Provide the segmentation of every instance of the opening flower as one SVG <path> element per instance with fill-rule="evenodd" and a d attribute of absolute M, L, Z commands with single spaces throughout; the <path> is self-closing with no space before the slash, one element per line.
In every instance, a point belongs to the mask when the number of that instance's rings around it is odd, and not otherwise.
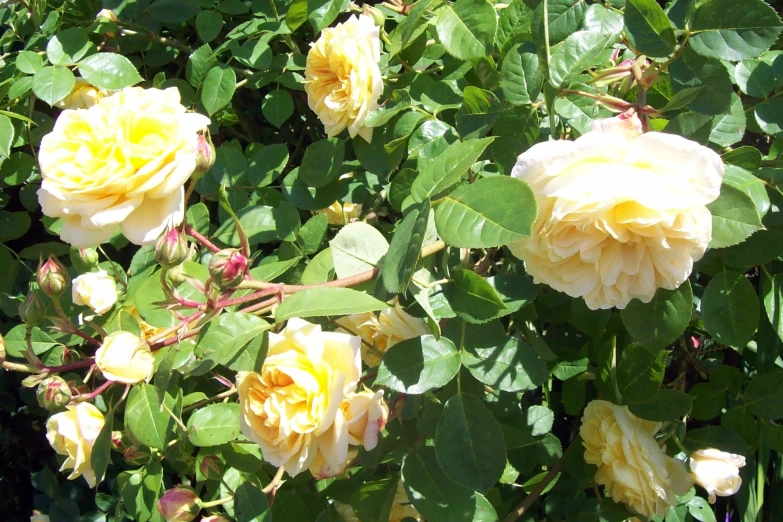
<path fill-rule="evenodd" d="M 67 406 L 67 410 L 50 417 L 46 425 L 48 442 L 56 452 L 67 457 L 59 470 L 73 469 L 67 479 L 74 480 L 80 476 L 84 477 L 90 487 L 95 487 L 96 483 L 95 474 L 91 467 L 91 457 L 93 445 L 105 422 L 103 414 L 93 405 L 88 402 L 82 402 Z"/>
<path fill-rule="evenodd" d="M 642 133 L 640 121 L 635 115 L 626 113 L 618 117 L 596 122 L 592 130 L 574 141 L 553 141 L 537 144 L 521 155 L 511 174 L 528 183 L 536 195 L 539 211 L 531 237 L 509 245 L 510 252 L 524 261 L 526 269 L 538 283 L 544 283 L 573 297 L 583 297 L 590 309 L 624 308 L 634 297 L 649 303 L 658 288 L 677 289 L 692 272 L 693 263 L 702 257 L 711 238 L 712 218 L 706 205 L 718 198 L 724 170 L 723 162 L 715 152 L 695 142 L 679 136 L 655 132 Z"/>

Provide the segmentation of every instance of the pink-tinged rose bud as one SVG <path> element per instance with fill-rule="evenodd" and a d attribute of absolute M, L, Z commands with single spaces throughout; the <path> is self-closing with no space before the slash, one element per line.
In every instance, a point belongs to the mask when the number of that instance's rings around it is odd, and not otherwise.
<path fill-rule="evenodd" d="M 222 478 L 224 471 L 224 467 L 220 458 L 214 455 L 207 455 L 202 458 L 199 465 L 199 470 L 206 480 L 219 480 Z"/>
<path fill-rule="evenodd" d="M 248 270 L 248 259 L 236 249 L 224 249 L 215 253 L 212 257 L 209 264 L 209 272 L 214 283 L 221 288 L 232 288 L 240 284 Z"/>
<path fill-rule="evenodd" d="M 69 278 L 67 270 L 55 257 L 50 255 L 47 261 L 40 263 L 36 275 L 36 280 L 41 291 L 48 296 L 58 296 L 63 294 L 67 289 L 69 285 Z"/>
<path fill-rule="evenodd" d="M 221 515 L 217 514 L 214 514 L 209 516 L 201 518 L 201 522 L 231 522 L 226 518 Z"/>
<path fill-rule="evenodd" d="M 127 439 L 122 431 L 114 430 L 111 435 L 111 449 L 119 453 L 123 453 L 128 449 L 129 445 Z"/>
<path fill-rule="evenodd" d="M 383 13 L 377 8 L 366 5 L 364 7 L 364 14 L 372 17 L 375 25 L 379 27 L 384 27 L 385 23 L 385 17 Z"/>
<path fill-rule="evenodd" d="M 61 357 L 62 364 L 70 364 L 81 360 L 81 355 L 78 351 L 68 347 L 64 347 Z"/>
<path fill-rule="evenodd" d="M 51 412 L 57 411 L 63 408 L 70 402 L 71 396 L 71 392 L 70 388 L 65 380 L 55 375 L 44 380 L 38 385 L 37 394 L 37 399 L 40 406 L 45 409 Z"/>
<path fill-rule="evenodd" d="M 31 327 L 36 325 L 44 318 L 46 311 L 46 306 L 42 300 L 39 292 L 34 290 L 29 292 L 29 293 L 23 302 L 19 305 L 18 312 L 22 320 L 26 325 Z"/>
<path fill-rule="evenodd" d="M 99 261 L 99 256 L 97 251 L 93 248 L 84 248 L 82 249 L 78 249 L 78 255 L 79 261 L 87 267 L 90 268 L 97 266 Z"/>
<path fill-rule="evenodd" d="M 197 148 L 197 154 L 196 167 L 194 176 L 208 172 L 211 169 L 215 162 L 216 156 L 215 148 L 208 133 L 202 133 L 198 135 Z"/>
<path fill-rule="evenodd" d="M 189 522 L 193 521 L 200 510 L 200 499 L 192 489 L 184 486 L 177 486 L 166 491 L 157 504 L 157 509 L 160 513 L 166 522 Z"/>
<path fill-rule="evenodd" d="M 181 264 L 188 258 L 188 247 L 186 237 L 177 228 L 173 228 L 164 232 L 158 239 L 155 245 L 155 258 L 163 268 L 169 269 Z"/>
<path fill-rule="evenodd" d="M 125 461 L 132 465 L 137 466 L 145 464 L 149 461 L 150 457 L 150 452 L 145 449 L 141 448 L 131 445 L 123 453 L 123 457 Z"/>
<path fill-rule="evenodd" d="M 90 387 L 81 380 L 72 380 L 67 380 L 72 395 L 83 395 L 91 392 Z"/>

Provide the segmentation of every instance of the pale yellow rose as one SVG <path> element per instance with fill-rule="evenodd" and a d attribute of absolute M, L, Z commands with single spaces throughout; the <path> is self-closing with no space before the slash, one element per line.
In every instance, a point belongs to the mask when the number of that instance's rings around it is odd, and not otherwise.
<path fill-rule="evenodd" d="M 63 111 L 58 117 L 53 130 L 43 138 L 38 156 L 43 180 L 38 195 L 44 215 L 63 218 L 61 239 L 81 249 L 108 241 L 119 227 L 130 241 L 140 245 L 154 242 L 166 227 L 181 223 L 184 213 L 184 184 L 195 170 L 198 152 L 198 136 L 209 124 L 209 118 L 188 111 L 180 102 L 179 91 L 173 87 L 165 90 L 130 87 L 103 99 L 88 109 Z"/>
<path fill-rule="evenodd" d="M 696 451 L 690 457 L 691 478 L 708 492 L 710 504 L 716 502 L 716 496 L 729 496 L 738 492 L 742 484 L 742 480 L 739 474 L 739 468 L 746 466 L 746 461 L 743 456 L 729 453 L 710 448 Z"/>
<path fill-rule="evenodd" d="M 103 427 L 105 422 L 103 414 L 93 405 L 88 402 L 81 402 L 74 405 L 68 405 L 66 411 L 51 416 L 47 422 L 47 439 L 54 450 L 59 454 L 67 456 L 59 471 L 73 469 L 67 479 L 74 480 L 80 476 L 84 477 L 91 488 L 96 486 L 96 478 L 90 464 L 92 448 L 98 435 Z"/>
<path fill-rule="evenodd" d="M 370 451 L 377 446 L 380 434 L 384 427 L 389 415 L 389 409 L 383 399 L 383 391 L 374 392 L 368 389 L 347 395 L 340 405 L 340 413 L 335 417 L 335 421 L 331 427 L 321 438 L 328 438 L 331 442 L 329 448 L 339 455 L 347 454 L 347 458 L 341 462 L 337 459 L 330 459 L 320 449 L 310 467 L 311 474 L 318 479 L 322 479 L 337 476 L 342 474 L 350 461 L 356 457 L 358 450 L 352 448 L 356 446 L 363 446 L 365 450 Z"/>
<path fill-rule="evenodd" d="M 238 372 L 237 379 L 240 408 L 240 424 L 243 434 L 260 446 L 265 460 L 275 466 L 283 466 L 292 477 L 310 467 L 319 451 L 330 465 L 338 467 L 348 459 L 348 447 L 339 443 L 343 429 L 332 429 L 335 422 L 340 426 L 346 422 L 340 407 L 341 403 L 357 386 L 361 369 L 358 337 L 336 332 L 323 332 L 320 326 L 300 319 L 291 319 L 281 333 L 269 333 L 269 349 L 260 374 L 253 372 Z"/>
<path fill-rule="evenodd" d="M 106 336 L 101 346 L 95 353 L 95 362 L 98 368 L 107 380 L 128 384 L 132 384 L 143 381 L 147 381 L 152 377 L 154 364 L 154 357 L 146 341 L 132 333 L 123 331 L 116 331 Z"/>
<path fill-rule="evenodd" d="M 419 522 L 424 520 L 415 508 L 410 502 L 404 489 L 403 482 L 399 481 L 397 485 L 397 489 L 393 501 L 389 516 L 389 522 L 400 522 L 406 518 L 411 518 Z M 334 502 L 334 508 L 346 522 L 359 522 L 358 518 L 350 505 L 337 502 Z"/>
<path fill-rule="evenodd" d="M 362 208 L 361 204 L 355 204 L 347 202 L 343 203 L 336 201 L 333 204 L 326 208 L 315 212 L 318 214 L 325 214 L 327 217 L 327 223 L 334 225 L 344 225 L 360 217 Z"/>
<path fill-rule="evenodd" d="M 167 330 L 167 328 L 157 327 L 151 325 L 143 320 L 137 308 L 134 306 L 126 310 L 136 319 L 139 326 L 142 338 L 147 341 L 150 339 L 159 335 Z M 172 332 L 168 337 L 177 335 L 176 332 Z"/>
<path fill-rule="evenodd" d="M 588 404 L 584 411 L 580 432 L 585 450 L 585 461 L 598 467 L 595 477 L 597 483 L 605 486 L 607 494 L 616 502 L 622 502 L 639 514 L 645 516 L 664 515 L 670 507 L 677 504 L 676 495 L 682 495 L 690 489 L 691 483 L 683 464 L 666 455 L 655 440 L 655 435 L 661 427 L 662 423 L 643 420 L 630 413 L 626 406 L 619 406 L 603 400 L 594 400 Z"/>
<path fill-rule="evenodd" d="M 368 142 L 372 140 L 373 129 L 364 125 L 366 115 L 378 107 L 378 100 L 383 91 L 383 82 L 380 67 L 380 48 L 379 27 L 375 25 L 372 17 L 363 14 L 359 16 L 352 16 L 346 21 L 333 28 L 325 28 L 317 41 L 313 43 L 307 56 L 305 72 L 305 88 L 310 108 L 317 114 L 330 138 L 337 135 L 347 128 L 351 137 L 360 136 Z"/>
<path fill-rule="evenodd" d="M 362 348 L 362 359 L 369 367 L 375 367 L 379 365 L 384 354 L 393 346 L 399 342 L 431 333 L 430 329 L 424 321 L 409 314 L 400 307 L 396 306 L 387 308 L 381 311 L 377 318 L 373 312 L 355 314 L 338 319 L 337 323 L 351 333 L 361 336 L 364 341 Z"/>
<path fill-rule="evenodd" d="M 695 262 L 702 257 L 711 238 L 712 218 L 706 205 L 718 197 L 724 171 L 723 162 L 715 152 L 695 142 L 676 135 L 652 132 L 642 134 L 640 122 L 635 115 L 623 114 L 616 118 L 597 122 L 591 131 L 574 141 L 550 141 L 535 145 L 519 157 L 511 175 L 530 184 L 538 203 L 538 214 L 531 236 L 507 246 L 514 255 L 525 261 L 525 266 L 536 282 L 546 284 L 573 297 L 583 297 L 590 309 L 624 308 L 633 297 L 649 303 L 658 288 L 676 289 L 688 278 Z"/>
<path fill-rule="evenodd" d="M 36 513 L 34 513 L 30 518 L 30 522 L 49 522 L 50 520 L 49 516 L 44 514 Z"/>
<path fill-rule="evenodd" d="M 89 272 L 76 277 L 72 282 L 72 300 L 74 304 L 90 307 L 96 314 L 101 315 L 110 310 L 117 301 L 118 295 L 115 280 L 104 270 L 100 270 L 96 272 Z"/>
<path fill-rule="evenodd" d="M 69 95 L 64 98 L 55 104 L 56 107 L 64 109 L 85 109 L 93 106 L 100 100 L 110 94 L 92 85 L 82 78 L 76 78 L 74 86 Z"/>

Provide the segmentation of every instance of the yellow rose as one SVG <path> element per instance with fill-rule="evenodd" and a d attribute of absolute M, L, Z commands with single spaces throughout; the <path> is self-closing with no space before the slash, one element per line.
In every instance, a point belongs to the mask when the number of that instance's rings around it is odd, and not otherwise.
<path fill-rule="evenodd" d="M 49 516 L 47 515 L 34 512 L 34 513 L 30 518 L 30 522 L 49 522 L 50 520 Z"/>
<path fill-rule="evenodd" d="M 584 411 L 580 432 L 585 450 L 585 461 L 598 467 L 595 477 L 596 482 L 605 486 L 607 494 L 616 502 L 622 502 L 642 516 L 664 516 L 670 507 L 677 504 L 676 496 L 686 493 L 692 486 L 682 463 L 664 454 L 654 437 L 662 423 L 643 420 L 635 416 L 624 406 L 619 406 L 603 400 L 594 400 L 588 404 Z"/>
<path fill-rule="evenodd" d="M 260 446 L 265 460 L 275 466 L 283 466 L 292 477 L 311 466 L 319 450 L 328 463 L 337 467 L 348 459 L 347 436 L 344 445 L 339 437 L 343 430 L 332 430 L 335 421 L 339 426 L 345 422 L 340 406 L 344 399 L 355 390 L 360 376 L 359 338 L 338 332 L 323 332 L 319 326 L 300 319 L 291 319 L 281 333 L 269 333 L 269 349 L 260 374 L 253 372 L 238 372 L 237 379 L 240 408 L 240 424 L 243 434 Z"/>
<path fill-rule="evenodd" d="M 76 78 L 75 84 L 70 94 L 55 104 L 56 107 L 64 109 L 85 109 L 91 107 L 107 95 L 107 92 L 95 87 L 82 78 Z"/>
<path fill-rule="evenodd" d="M 633 297 L 649 303 L 658 288 L 676 289 L 688 278 L 695 262 L 702 257 L 711 238 L 712 217 L 706 205 L 718 198 L 724 169 L 723 162 L 715 152 L 683 137 L 656 132 L 642 133 L 638 117 L 627 114 L 595 123 L 592 130 L 574 141 L 553 141 L 537 144 L 521 155 L 511 174 L 528 183 L 536 196 L 539 209 L 531 237 L 508 245 L 514 255 L 525 261 L 525 267 L 537 283 L 544 283 L 573 297 L 583 297 L 590 309 L 624 308 Z"/>
<path fill-rule="evenodd" d="M 372 312 L 347 316 L 335 321 L 350 333 L 358 334 L 364 341 L 362 348 L 362 359 L 369 367 L 375 367 L 379 365 L 383 356 L 389 348 L 402 341 L 431 333 L 429 328 L 424 321 L 409 314 L 400 307 L 395 306 L 382 310 L 377 318 Z"/>
<path fill-rule="evenodd" d="M 110 310 L 116 302 L 118 298 L 115 280 L 104 270 L 100 270 L 96 272 L 89 272 L 76 277 L 72 282 L 72 300 L 75 305 L 85 305 L 91 308 L 96 314 L 101 315 Z"/>
<path fill-rule="evenodd" d="M 340 201 L 335 201 L 333 204 L 326 208 L 318 211 L 315 213 L 322 214 L 320 213 L 326 214 L 328 223 L 334 225 L 344 225 L 360 217 L 362 208 L 361 204 L 355 204 L 347 202 L 342 204 Z"/>
<path fill-rule="evenodd" d="M 107 380 L 128 384 L 132 384 L 142 381 L 148 381 L 153 375 L 154 357 L 146 341 L 130 332 L 116 331 L 106 336 L 101 346 L 95 353 L 95 363 Z"/>
<path fill-rule="evenodd" d="M 157 327 L 151 325 L 143 320 L 143 319 L 135 306 L 132 307 L 126 310 L 136 319 L 141 332 L 141 336 L 144 340 L 149 342 L 149 339 L 157 336 L 167 330 L 167 328 Z M 177 335 L 176 332 L 172 332 L 168 337 Z"/>
<path fill-rule="evenodd" d="M 364 125 L 367 114 L 378 107 L 378 100 L 383 91 L 382 73 L 379 67 L 380 55 L 379 27 L 375 25 L 372 17 L 363 14 L 359 16 L 352 16 L 346 21 L 333 28 L 325 28 L 316 42 L 312 43 L 306 61 L 305 76 L 306 80 L 305 87 L 310 108 L 317 114 L 330 138 L 337 135 L 347 128 L 351 137 L 360 136 L 368 142 L 372 140 L 373 129 Z"/>
<path fill-rule="evenodd" d="M 59 454 L 67 456 L 59 471 L 71 468 L 73 470 L 67 478 L 72 481 L 80 476 L 84 477 L 90 487 L 95 487 L 96 477 L 90 466 L 92 447 L 105 422 L 103 414 L 93 405 L 88 402 L 81 402 L 74 405 L 68 405 L 66 411 L 53 415 L 47 422 L 47 439 L 54 450 Z"/>
<path fill-rule="evenodd" d="M 691 478 L 708 492 L 710 504 L 716 502 L 716 496 L 729 496 L 738 492 L 742 484 L 742 480 L 739 474 L 739 468 L 744 467 L 747 462 L 743 456 L 733 454 L 710 448 L 696 451 L 690 457 Z"/>
<path fill-rule="evenodd" d="M 209 119 L 202 115 L 191 113 L 181 104 L 178 90 L 174 87 L 164 90 L 130 87 L 99 101 L 88 109 L 62 112 L 57 119 L 53 131 L 43 138 L 39 153 L 39 161 L 43 180 L 38 195 L 43 213 L 51 217 L 63 218 L 62 239 L 76 247 L 84 248 L 108 241 L 119 227 L 130 241 L 140 245 L 154 242 L 166 227 L 180 224 L 184 214 L 184 184 L 196 169 L 198 136 L 209 124 Z"/>
<path fill-rule="evenodd" d="M 421 516 L 415 508 L 410 502 L 404 490 L 403 482 L 399 480 L 389 517 L 389 522 L 400 522 L 406 518 L 411 518 L 419 522 L 423 520 Z M 346 522 L 359 522 L 358 518 L 350 505 L 334 502 L 334 508 Z"/>

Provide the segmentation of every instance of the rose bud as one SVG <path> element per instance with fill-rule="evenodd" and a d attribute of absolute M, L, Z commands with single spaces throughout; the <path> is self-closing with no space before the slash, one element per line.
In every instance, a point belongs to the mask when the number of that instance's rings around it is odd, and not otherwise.
<path fill-rule="evenodd" d="M 150 457 L 150 452 L 146 449 L 131 445 L 123 453 L 123 457 L 125 461 L 132 465 L 137 466 L 145 464 L 149 461 Z"/>
<path fill-rule="evenodd" d="M 69 403 L 72 395 L 68 383 L 63 379 L 57 376 L 53 376 L 44 380 L 38 385 L 37 394 L 37 399 L 40 406 L 45 409 L 52 412 L 62 409 Z"/>
<path fill-rule="evenodd" d="M 90 268 L 97 266 L 99 262 L 99 256 L 97 251 L 93 248 L 83 248 L 78 250 L 78 258 L 81 263 L 87 267 Z"/>
<path fill-rule="evenodd" d="M 739 468 L 745 466 L 747 460 L 742 456 L 710 448 L 696 451 L 690 457 L 691 478 L 706 490 L 709 496 L 709 503 L 713 504 L 717 501 L 716 496 L 729 496 L 738 492 L 742 484 L 742 480 L 739 474 Z"/>
<path fill-rule="evenodd" d="M 78 351 L 68 347 L 64 347 L 61 357 L 62 364 L 70 364 L 81 360 L 81 355 Z"/>
<path fill-rule="evenodd" d="M 248 268 L 248 259 L 236 249 L 224 249 L 215 253 L 212 257 L 209 264 L 209 272 L 214 283 L 221 288 L 232 288 L 240 284 L 244 278 Z"/>
<path fill-rule="evenodd" d="M 36 274 L 36 280 L 41 291 L 48 296 L 58 296 L 63 294 L 69 286 L 69 277 L 66 269 L 55 257 L 50 255 L 47 261 L 39 264 L 38 270 Z"/>
<path fill-rule="evenodd" d="M 205 517 L 201 517 L 201 522 L 231 522 L 226 518 L 219 514 L 212 514 L 212 515 Z"/>
<path fill-rule="evenodd" d="M 177 486 L 168 490 L 164 494 L 159 500 L 156 507 L 166 522 L 188 522 L 193 521 L 200 510 L 200 499 L 192 489 L 184 486 Z"/>
<path fill-rule="evenodd" d="M 207 455 L 202 458 L 199 465 L 199 470 L 206 480 L 220 480 L 224 472 L 224 467 L 220 458 L 214 455 Z"/>
<path fill-rule="evenodd" d="M 121 453 L 128 449 L 129 445 L 128 441 L 123 432 L 118 430 L 113 430 L 111 436 L 111 450 Z"/>
<path fill-rule="evenodd" d="M 188 245 L 185 237 L 177 228 L 173 228 L 164 232 L 158 239 L 155 245 L 155 258 L 162 267 L 169 269 L 179 265 L 187 259 L 188 255 Z"/>
<path fill-rule="evenodd" d="M 31 327 L 36 325 L 44 318 L 46 311 L 46 306 L 42 300 L 38 291 L 32 290 L 27 296 L 23 302 L 19 304 L 18 312 L 22 320 L 26 325 Z"/>
<path fill-rule="evenodd" d="M 216 157 L 215 148 L 208 133 L 202 133 L 198 135 L 197 146 L 197 154 L 195 174 L 194 177 L 207 172 L 211 169 L 215 162 Z"/>
<path fill-rule="evenodd" d="M 96 314 L 101 315 L 111 310 L 118 299 L 118 294 L 115 281 L 105 270 L 100 270 L 96 272 L 88 272 L 77 277 L 73 280 L 72 295 L 72 300 L 74 304 L 81 306 L 87 306 L 93 310 Z"/>

